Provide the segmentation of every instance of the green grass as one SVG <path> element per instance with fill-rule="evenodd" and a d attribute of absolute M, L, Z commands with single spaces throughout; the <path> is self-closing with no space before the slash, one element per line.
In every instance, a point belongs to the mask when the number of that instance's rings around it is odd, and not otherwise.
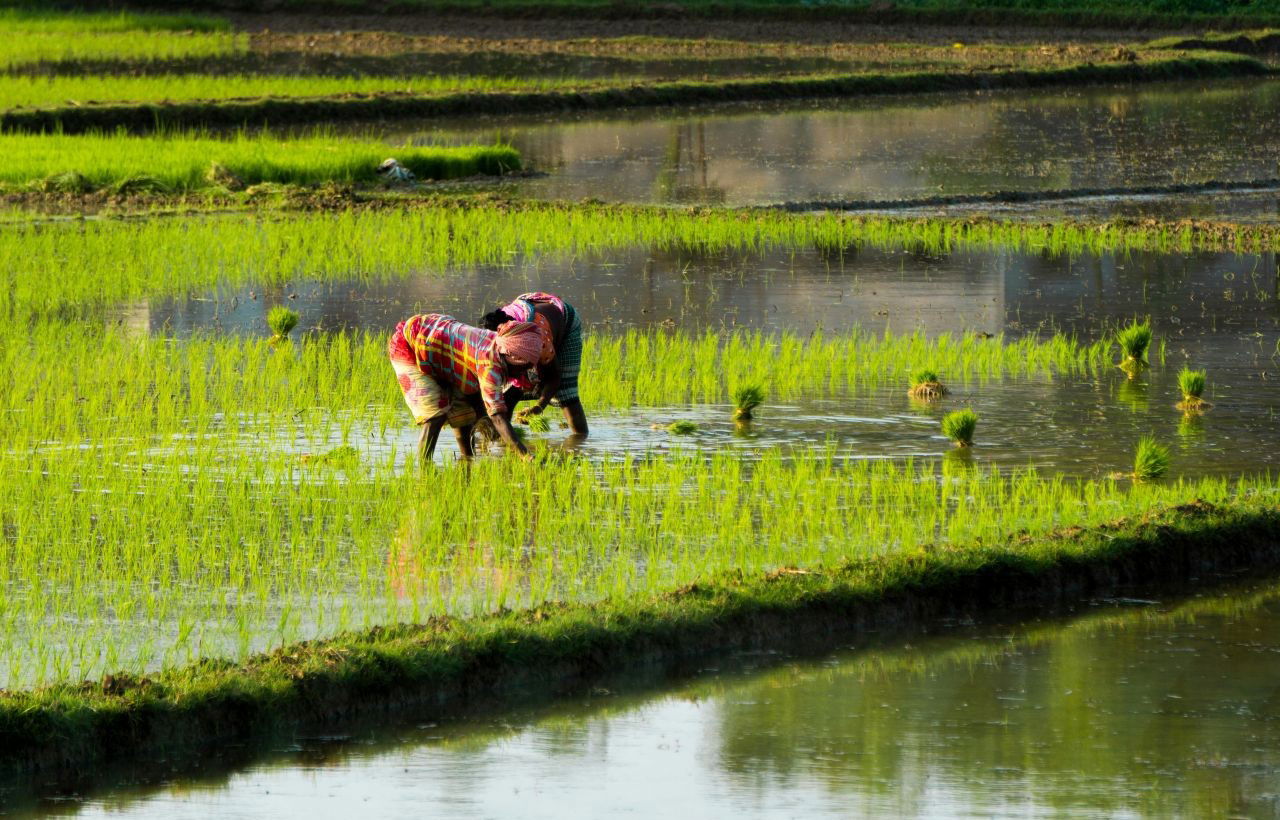
<path fill-rule="evenodd" d="M 386 156 L 394 156 L 421 179 L 442 179 L 519 169 L 519 153 L 507 146 L 458 146 L 396 147 L 371 140 L 318 136 L 294 138 L 240 135 L 226 140 L 188 135 L 137 137 L 118 135 L 0 135 L 0 150 L 7 158 L 0 170 L 0 185 L 11 187 L 36 184 L 60 189 L 58 180 L 74 174 L 77 188 L 88 190 L 108 189 L 143 177 L 162 190 L 180 192 L 209 188 L 208 173 L 212 163 L 218 163 L 248 185 L 263 183 L 315 184 L 325 182 L 372 183 L 377 181 L 376 167 Z"/>
<path fill-rule="evenodd" d="M 889 556 L 846 560 L 835 558 L 802 572 L 711 571 L 677 590 L 656 591 L 629 599 L 542 607 L 372 630 L 298 645 L 248 658 L 240 665 L 207 661 L 175 668 L 141 679 L 123 673 L 87 686 L 61 684 L 0 694 L 0 729 L 4 763 L 20 767 L 55 757 L 82 773 L 95 763 L 132 755 L 213 749 L 235 736 L 238 742 L 307 720 L 312 726 L 327 698 L 379 708 L 409 693 L 440 692 L 429 717 L 445 717 L 468 705 L 466 693 L 483 699 L 507 690 L 512 675 L 521 681 L 520 693 L 557 691 L 572 676 L 580 686 L 642 663 L 674 666 L 682 658 L 785 642 L 816 627 L 901 621 L 908 613 L 1060 599 L 1065 589 L 1095 588 L 1100 577 L 1142 582 L 1183 579 L 1184 567 L 1209 562 L 1226 569 L 1256 564 L 1261 555 L 1273 563 L 1277 510 L 1274 486 L 1261 493 L 1242 486 L 1242 492 L 1216 503 L 1203 499 L 1158 508 L 1093 529 L 908 549 Z"/>
<path fill-rule="evenodd" d="M 66 13 L 25 8 L 1 8 L 0 13 L 0 69 L 13 69 L 27 64 L 98 59 L 121 59 L 144 61 L 220 56 L 245 52 L 248 47 L 248 35 L 232 33 L 226 20 L 191 14 L 140 14 L 124 12 Z M 2 86 L 24 86 L 26 81 L 8 76 Z"/>
<path fill-rule="evenodd" d="M 1170 464 L 1170 454 L 1167 447 L 1160 444 L 1152 436 L 1145 436 L 1140 439 L 1136 449 L 1133 474 L 1134 480 L 1140 482 L 1152 481 L 1163 477 L 1167 474 Z"/>
<path fill-rule="evenodd" d="M 174 74 L 143 76 L 8 76 L 0 87 L 0 110 L 27 107 L 46 108 L 128 102 L 187 102 L 201 100 L 238 100 L 268 98 L 338 97 L 348 95 L 393 94 L 426 96 L 458 92 L 530 92 L 583 88 L 632 82 L 628 78 L 590 79 L 567 77 L 504 77 L 456 75 L 328 77 L 323 76 L 221 75 Z"/>
<path fill-rule="evenodd" d="M 960 447 L 968 447 L 972 445 L 978 419 L 977 415 L 972 409 L 966 408 L 949 413 L 942 419 L 941 428 L 944 435 Z"/>

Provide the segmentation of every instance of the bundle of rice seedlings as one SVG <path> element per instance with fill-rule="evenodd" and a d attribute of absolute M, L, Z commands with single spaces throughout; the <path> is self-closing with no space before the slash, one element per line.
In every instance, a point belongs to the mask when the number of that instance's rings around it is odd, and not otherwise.
<path fill-rule="evenodd" d="M 1150 321 L 1145 320 L 1140 323 L 1135 321 L 1118 331 L 1116 335 L 1116 342 L 1121 347 L 1122 359 L 1118 366 L 1123 369 L 1133 378 L 1140 369 L 1147 366 L 1146 355 L 1153 337 Z"/>
<path fill-rule="evenodd" d="M 911 383 L 909 394 L 913 398 L 929 400 L 939 398 L 948 392 L 944 385 L 940 382 L 939 376 L 934 370 L 927 368 L 922 368 L 912 372 L 910 379 Z"/>
<path fill-rule="evenodd" d="M 269 311 L 267 317 L 267 324 L 274 334 L 273 339 L 279 341 L 287 339 L 289 334 L 297 325 L 300 317 L 297 312 L 282 306 L 276 306 Z"/>
<path fill-rule="evenodd" d="M 668 424 L 665 429 L 672 434 L 681 435 L 685 435 L 693 433 L 698 430 L 698 425 L 692 421 L 684 420 L 680 420 Z"/>
<path fill-rule="evenodd" d="M 942 432 L 960 447 L 967 447 L 972 445 L 978 416 L 972 409 L 967 408 L 948 413 L 942 420 Z"/>
<path fill-rule="evenodd" d="M 763 386 L 756 384 L 741 386 L 734 390 L 732 396 L 735 403 L 735 408 L 733 416 L 736 421 L 748 421 L 754 418 L 753 411 L 762 404 L 765 396 Z"/>
<path fill-rule="evenodd" d="M 1143 436 L 1137 446 L 1132 477 L 1136 481 L 1142 482 L 1156 479 L 1161 477 L 1167 473 L 1170 462 L 1170 454 L 1168 448 L 1160 444 L 1152 436 Z"/>
<path fill-rule="evenodd" d="M 1203 399 L 1202 395 L 1206 387 L 1206 375 L 1204 371 L 1196 371 L 1185 366 L 1179 373 L 1178 381 L 1182 396 L 1182 401 L 1177 404 L 1177 408 L 1186 412 L 1197 412 L 1208 408 L 1212 405 Z"/>

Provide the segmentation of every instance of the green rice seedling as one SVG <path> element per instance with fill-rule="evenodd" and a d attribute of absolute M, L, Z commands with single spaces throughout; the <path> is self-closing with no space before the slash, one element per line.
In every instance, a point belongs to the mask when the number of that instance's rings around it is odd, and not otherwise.
<path fill-rule="evenodd" d="M 281 341 L 286 340 L 291 332 L 297 325 L 300 317 L 298 312 L 283 306 L 277 306 L 270 309 L 267 316 L 267 324 L 273 332 L 273 339 Z"/>
<path fill-rule="evenodd" d="M 1180 372 L 1178 378 L 1179 387 L 1182 394 L 1182 400 L 1175 406 L 1186 413 L 1192 413 L 1201 411 L 1212 406 L 1201 397 L 1206 387 L 1206 375 L 1204 371 L 1196 371 L 1184 366 Z"/>
<path fill-rule="evenodd" d="M 763 386 L 758 384 L 748 384 L 740 386 L 733 391 L 732 395 L 735 405 L 733 416 L 736 421 L 751 421 L 754 417 L 754 410 L 764 402 L 765 394 Z"/>
<path fill-rule="evenodd" d="M 1160 444 L 1152 436 L 1145 436 L 1140 439 L 1136 449 L 1132 478 L 1136 481 L 1142 482 L 1155 480 L 1165 475 L 1169 469 L 1170 455 L 1168 448 Z"/>
<path fill-rule="evenodd" d="M 942 420 L 941 426 L 943 434 L 950 439 L 959 447 L 968 447 L 972 445 L 978 419 L 978 415 L 971 408 L 965 408 L 947 414 Z"/>
<path fill-rule="evenodd" d="M 1151 326 L 1148 319 L 1140 323 L 1135 320 L 1116 333 L 1115 340 L 1121 349 L 1122 359 L 1119 365 L 1132 379 L 1143 368 L 1147 366 L 1146 355 L 1153 337 Z"/>
<path fill-rule="evenodd" d="M 677 435 L 686 435 L 694 433 L 699 429 L 697 424 L 688 420 L 677 420 L 666 425 L 665 429 L 670 433 Z"/>
<path fill-rule="evenodd" d="M 540 433 L 545 433 L 551 431 L 551 423 L 544 412 L 537 414 L 529 414 L 519 417 L 520 421 L 528 426 L 531 432 Z"/>
<path fill-rule="evenodd" d="M 941 397 L 948 392 L 944 385 L 942 384 L 936 371 L 928 368 L 916 369 L 911 375 L 909 395 L 913 398 L 924 400 L 933 400 Z"/>

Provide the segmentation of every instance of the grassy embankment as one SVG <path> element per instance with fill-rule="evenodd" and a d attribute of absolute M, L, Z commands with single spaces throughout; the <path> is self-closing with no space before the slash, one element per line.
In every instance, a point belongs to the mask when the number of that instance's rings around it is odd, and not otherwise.
<path fill-rule="evenodd" d="M 81 194 L 104 189 L 120 193 L 180 193 L 268 183 L 311 185 L 329 182 L 370 184 L 378 180 L 376 169 L 383 159 L 391 155 L 423 180 L 452 179 L 480 174 L 498 175 L 520 169 L 520 153 L 508 146 L 393 146 L 376 141 L 321 136 L 284 138 L 267 134 L 220 139 L 188 135 L 139 138 L 120 135 L 51 135 L 0 135 L 0 147 L 7 159 L 0 171 L 0 189 L 33 189 L 54 194 Z M 215 162 L 227 173 L 209 174 Z"/>

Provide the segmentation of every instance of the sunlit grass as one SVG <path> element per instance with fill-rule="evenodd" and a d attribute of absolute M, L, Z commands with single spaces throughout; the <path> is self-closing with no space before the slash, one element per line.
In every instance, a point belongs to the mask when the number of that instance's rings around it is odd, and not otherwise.
<path fill-rule="evenodd" d="M 155 189 L 182 192 L 209 188 L 211 166 L 215 163 L 243 184 L 270 183 L 315 184 L 325 182 L 377 182 L 376 166 L 385 158 L 392 155 L 421 179 L 441 179 L 514 170 L 520 167 L 519 153 L 506 146 L 394 146 L 371 139 L 355 139 L 321 135 L 293 138 L 238 135 L 227 140 L 193 135 L 142 137 L 123 135 L 8 135 L 0 135 L 0 151 L 6 158 L 0 169 L 0 184 L 15 186 L 48 183 L 76 188 L 71 192 L 117 187 L 130 180 L 145 179 Z M 71 173 L 75 182 L 56 182 Z"/>

